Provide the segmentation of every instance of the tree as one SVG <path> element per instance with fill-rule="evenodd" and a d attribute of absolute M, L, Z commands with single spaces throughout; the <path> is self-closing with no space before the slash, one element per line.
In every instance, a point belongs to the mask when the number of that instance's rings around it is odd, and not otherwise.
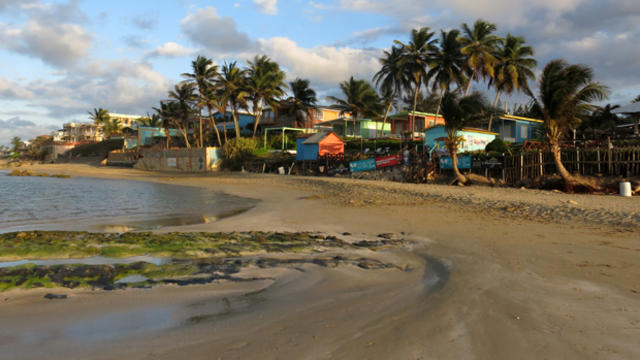
<path fill-rule="evenodd" d="M 401 73 L 408 77 L 407 85 L 412 85 L 414 98 L 412 110 L 412 115 L 410 123 L 410 131 L 413 132 L 413 114 L 416 110 L 417 99 L 419 91 L 422 85 L 426 83 L 427 75 L 427 70 L 431 60 L 430 56 L 436 49 L 437 40 L 433 38 L 434 34 L 427 26 L 420 29 L 413 29 L 411 33 L 411 38 L 407 45 L 397 40 L 393 42 L 401 46 L 402 54 L 399 63 L 402 69 Z M 409 86 L 407 86 L 407 91 L 410 91 Z"/>
<path fill-rule="evenodd" d="M 147 114 L 147 116 L 136 119 L 136 122 L 138 126 L 150 127 L 159 128 L 157 127 L 162 127 L 162 121 L 159 115 L 155 114 L 151 115 Z"/>
<path fill-rule="evenodd" d="M 378 97 L 376 92 L 373 88 L 370 83 L 364 80 L 356 80 L 352 75 L 349 80 L 341 83 L 340 87 L 345 99 L 335 98 L 337 97 L 329 96 L 326 98 L 336 103 L 332 107 L 340 110 L 340 115 L 350 113 L 353 121 L 353 136 L 356 136 L 356 124 L 358 115 L 368 116 L 377 114 L 378 110 Z M 345 133 L 346 136 L 346 128 Z"/>
<path fill-rule="evenodd" d="M 496 25 L 479 19 L 473 25 L 472 29 L 465 23 L 462 24 L 463 35 L 458 40 L 461 45 L 461 53 L 466 56 L 467 68 L 469 72 L 469 80 L 465 92 L 466 97 L 470 90 L 472 82 L 475 80 L 490 78 L 494 77 L 494 67 L 497 61 L 495 55 L 496 47 L 500 40 L 500 38 L 492 33 L 497 29 Z"/>
<path fill-rule="evenodd" d="M 593 70 L 585 65 L 570 65 L 564 60 L 552 60 L 545 66 L 539 84 L 539 97 L 533 99 L 542 111 L 546 135 L 550 144 L 557 170 L 564 181 L 567 191 L 571 191 L 576 186 L 585 186 L 567 171 L 562 162 L 560 144 L 569 130 L 577 127 L 585 116 L 593 109 L 591 102 L 601 100 L 607 97 L 608 90 L 605 86 L 593 81 Z"/>
<path fill-rule="evenodd" d="M 247 90 L 247 77 L 246 70 L 242 69 L 237 66 L 237 62 L 234 61 L 229 63 L 225 63 L 222 68 L 219 83 L 223 93 L 222 99 L 225 106 L 230 108 L 235 128 L 236 138 L 241 138 L 240 128 L 238 120 L 238 111 L 241 109 L 247 109 L 248 105 L 247 102 L 249 94 Z"/>
<path fill-rule="evenodd" d="M 432 93 L 426 93 L 420 92 L 417 98 L 416 111 L 422 112 L 433 113 L 437 112 L 440 101 L 439 96 Z M 402 102 L 409 108 L 413 105 L 413 97 L 409 95 L 402 99 Z"/>
<path fill-rule="evenodd" d="M 380 59 L 382 66 L 381 70 L 374 75 L 373 80 L 380 90 L 382 96 L 384 111 L 383 125 L 380 131 L 381 136 L 384 132 L 384 128 L 389 114 L 393 107 L 397 105 L 397 98 L 401 93 L 403 89 L 409 87 L 410 79 L 404 71 L 401 65 L 402 55 L 402 48 L 393 46 L 390 51 L 384 51 L 385 56 Z"/>
<path fill-rule="evenodd" d="M 511 94 L 516 91 L 520 92 L 523 91 L 527 94 L 532 94 L 528 84 L 529 79 L 535 79 L 535 75 L 532 70 L 537 66 L 537 62 L 533 57 L 534 51 L 532 47 L 526 46 L 524 38 L 507 34 L 506 38 L 501 40 L 498 44 L 498 49 L 496 54 L 497 62 L 494 72 L 494 76 L 491 80 L 489 86 L 493 86 L 496 91 L 496 96 L 492 106 L 496 107 L 501 94 L 504 92 Z M 488 130 L 491 130 L 493 115 L 492 113 L 489 121 Z"/>
<path fill-rule="evenodd" d="M 104 123 L 104 133 L 105 137 L 110 138 L 110 137 L 121 133 L 123 127 L 119 119 L 111 119 Z"/>
<path fill-rule="evenodd" d="M 439 41 L 439 48 L 434 49 L 430 57 L 431 58 L 430 69 L 426 77 L 429 80 L 433 80 L 432 87 L 432 92 L 439 91 L 440 95 L 439 105 L 445 93 L 449 91 L 452 83 L 455 83 L 459 92 L 468 81 L 465 74 L 466 62 L 466 58 L 461 52 L 461 44 L 457 41 L 460 34 L 459 30 L 452 30 L 448 32 L 441 31 L 441 37 Z M 437 116 L 440 110 L 438 105 L 436 113 Z"/>
<path fill-rule="evenodd" d="M 475 117 L 482 116 L 483 111 L 486 107 L 486 101 L 480 93 L 474 93 L 468 96 L 460 98 L 455 93 L 447 92 L 442 99 L 441 106 L 442 114 L 445 120 L 445 129 L 447 137 L 445 141 L 445 145 L 452 159 L 452 165 L 457 181 L 463 184 L 467 182 L 466 177 L 460 173 L 457 164 L 457 152 L 460 144 L 463 140 L 463 137 L 459 136 L 458 132 Z"/>
<path fill-rule="evenodd" d="M 289 84 L 291 89 L 292 95 L 285 100 L 280 104 L 280 108 L 286 111 L 290 115 L 294 116 L 297 127 L 305 127 L 304 123 L 304 119 L 309 118 L 311 109 L 316 109 L 317 99 L 316 93 L 310 86 L 310 80 L 297 78 Z"/>
<path fill-rule="evenodd" d="M 253 125 L 253 136 L 255 137 L 265 104 L 275 110 L 279 104 L 279 100 L 284 96 L 284 89 L 287 85 L 284 83 L 285 73 L 280 68 L 277 63 L 269 59 L 265 54 L 261 56 L 255 56 L 253 60 L 248 62 L 249 66 L 248 73 L 247 88 L 253 107 L 254 124 Z"/>
<path fill-rule="evenodd" d="M 206 106 L 209 112 L 210 119 L 216 132 L 219 144 L 221 145 L 219 133 L 217 128 L 215 125 L 215 120 L 211 120 L 211 107 L 207 106 L 208 102 L 208 98 L 207 96 L 209 89 L 213 86 L 213 82 L 219 77 L 218 66 L 213 64 L 212 60 L 202 56 L 198 56 L 191 64 L 192 68 L 192 73 L 183 73 L 182 76 L 191 80 L 196 86 L 198 93 L 198 97 L 196 105 L 199 109 L 199 140 L 198 147 L 204 147 L 202 117 L 202 109 Z"/>
<path fill-rule="evenodd" d="M 615 128 L 619 121 L 618 115 L 612 112 L 621 106 L 608 104 L 603 107 L 596 107 L 590 115 L 584 118 L 579 128 L 584 132 L 591 129 L 592 136 L 595 140 L 597 130 L 615 132 Z"/>
<path fill-rule="evenodd" d="M 109 111 L 107 109 L 99 108 L 94 108 L 92 113 L 91 111 L 88 112 L 90 116 L 89 118 L 95 125 L 100 126 L 104 126 L 110 119 Z M 97 132 L 92 129 L 94 141 L 97 137 Z"/>
<path fill-rule="evenodd" d="M 638 95 L 633 101 L 632 99 L 632 103 L 635 103 L 640 102 L 640 95 Z"/>
<path fill-rule="evenodd" d="M 15 153 L 16 153 L 23 149 L 24 145 L 24 143 L 21 139 L 21 138 L 16 136 L 12 138 L 11 143 L 12 147 L 14 148 L 11 150 Z"/>
<path fill-rule="evenodd" d="M 198 99 L 195 93 L 195 84 L 193 83 L 183 82 L 174 86 L 174 90 L 169 91 L 169 98 L 174 99 L 175 100 L 169 102 L 166 109 L 170 115 L 168 117 L 176 127 L 182 133 L 185 140 L 185 144 L 187 148 L 191 147 L 188 138 L 188 130 L 190 127 L 192 118 L 195 112 L 193 108 L 193 103 Z"/>

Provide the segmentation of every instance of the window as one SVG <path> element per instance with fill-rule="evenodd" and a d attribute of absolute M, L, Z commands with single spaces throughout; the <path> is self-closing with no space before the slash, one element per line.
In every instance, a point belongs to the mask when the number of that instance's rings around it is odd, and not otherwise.
<path fill-rule="evenodd" d="M 324 112 L 322 110 L 318 109 L 316 109 L 315 111 L 314 109 L 315 119 L 319 121 L 323 121 L 324 119 Z"/>
<path fill-rule="evenodd" d="M 528 139 L 529 137 L 529 130 L 528 132 L 529 127 L 526 125 L 520 125 L 520 137 L 523 139 Z"/>

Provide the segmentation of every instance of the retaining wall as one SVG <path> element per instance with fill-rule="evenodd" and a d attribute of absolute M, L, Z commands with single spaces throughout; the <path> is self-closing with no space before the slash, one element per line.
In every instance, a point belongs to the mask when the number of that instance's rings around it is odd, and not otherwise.
<path fill-rule="evenodd" d="M 206 172 L 219 170 L 222 162 L 222 153 L 220 148 L 216 147 L 208 147 L 206 148 L 176 149 L 177 150 L 142 150 L 139 158 L 134 167 L 138 169 L 159 171 L 190 172 Z"/>

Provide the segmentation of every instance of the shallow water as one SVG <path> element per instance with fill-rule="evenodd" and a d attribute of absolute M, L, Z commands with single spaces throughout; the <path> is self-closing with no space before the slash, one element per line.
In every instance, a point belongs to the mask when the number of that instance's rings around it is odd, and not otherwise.
<path fill-rule="evenodd" d="M 0 171 L 0 233 L 5 232 L 29 230 L 81 230 L 118 232 L 134 230 L 151 230 L 166 226 L 178 226 L 210 222 L 245 211 L 255 205 L 258 201 L 198 188 L 134 181 L 80 178 L 21 177 L 5 176 L 7 171 Z"/>
<path fill-rule="evenodd" d="M 31 260 L 26 259 L 22 260 L 12 261 L 0 262 L 0 268 L 4 268 L 28 264 L 46 266 L 80 264 L 85 265 L 104 265 L 129 264 L 139 262 L 148 262 L 159 266 L 170 262 L 172 258 L 164 258 L 148 256 L 136 256 L 124 258 L 113 258 L 98 256 L 83 258 L 51 259 Z"/>

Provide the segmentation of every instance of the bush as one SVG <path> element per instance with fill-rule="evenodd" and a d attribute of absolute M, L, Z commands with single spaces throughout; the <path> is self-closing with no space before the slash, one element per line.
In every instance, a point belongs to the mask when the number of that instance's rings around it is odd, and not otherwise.
<path fill-rule="evenodd" d="M 118 150 L 123 148 L 123 139 L 111 139 L 96 143 L 80 145 L 66 152 L 71 154 L 71 156 L 90 157 L 98 156 L 103 158 L 107 157 L 109 152 L 113 150 Z"/>
<path fill-rule="evenodd" d="M 496 138 L 488 144 L 487 145 L 485 149 L 486 152 L 509 153 L 511 152 L 508 144 L 501 139 L 500 138 Z"/>
<path fill-rule="evenodd" d="M 223 146 L 222 149 L 224 159 L 227 166 L 237 170 L 241 166 L 242 162 L 250 158 L 258 146 L 258 142 L 256 138 L 241 138 L 229 139 Z"/>
<path fill-rule="evenodd" d="M 282 144 L 283 136 L 281 135 L 275 135 L 277 136 L 270 137 L 268 143 L 269 148 L 274 149 L 282 149 Z M 285 149 L 288 150 L 295 150 L 296 148 L 296 139 L 290 136 L 285 134 L 284 136 L 285 140 Z"/>

